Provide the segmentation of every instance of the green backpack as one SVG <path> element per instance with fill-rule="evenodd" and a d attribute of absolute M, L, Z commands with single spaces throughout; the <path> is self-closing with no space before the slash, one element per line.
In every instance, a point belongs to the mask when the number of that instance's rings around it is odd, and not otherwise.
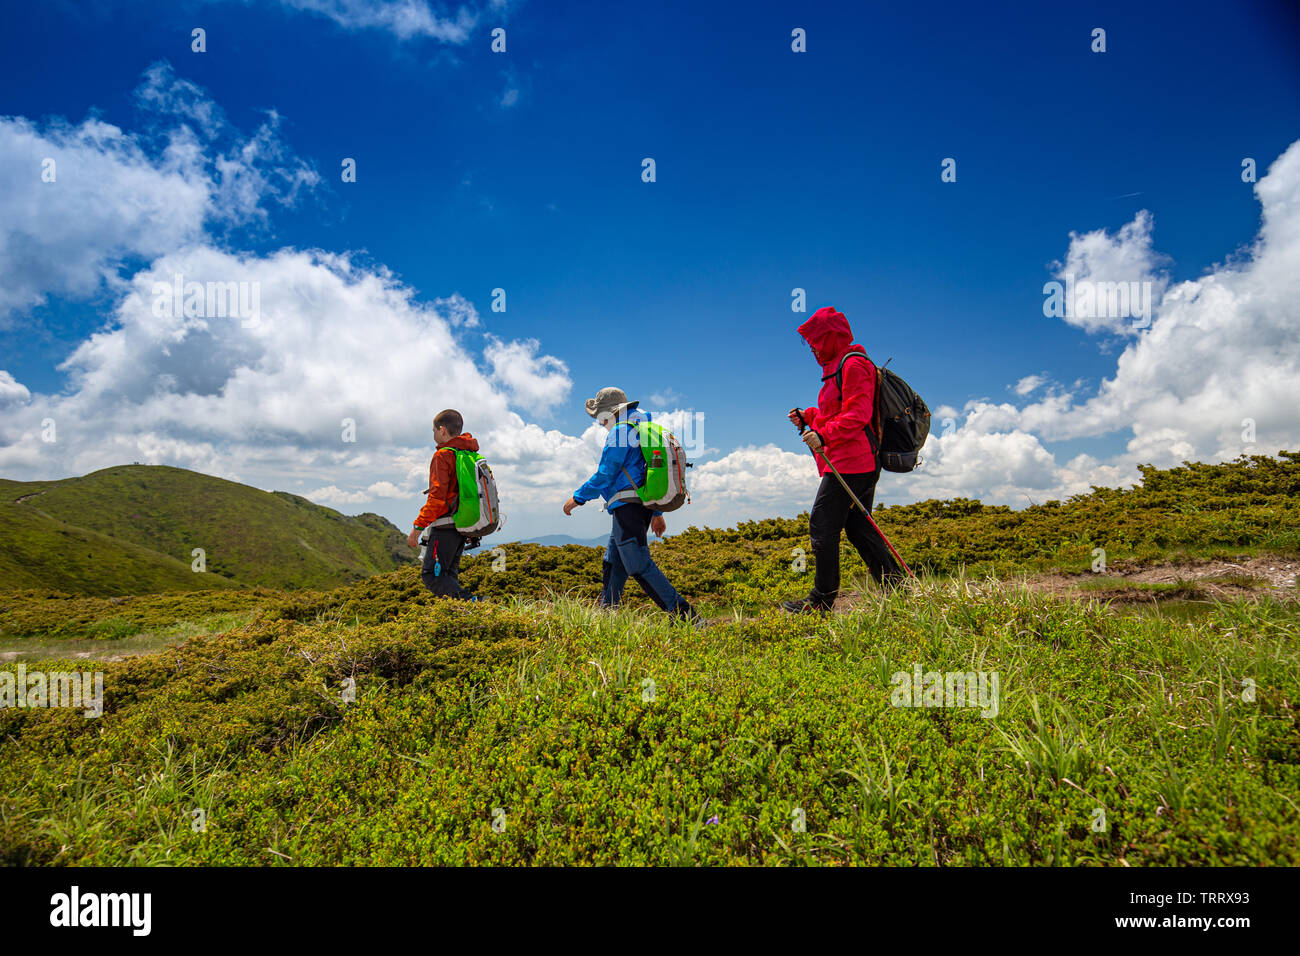
<path fill-rule="evenodd" d="M 683 448 L 673 434 L 655 422 L 621 422 L 634 430 L 646 465 L 646 481 L 636 488 L 637 495 L 643 504 L 655 511 L 666 512 L 675 510 L 690 501 L 685 474 L 686 468 L 690 467 Z M 624 467 L 623 474 L 631 484 L 635 485 Z"/>
<path fill-rule="evenodd" d="M 492 533 L 498 529 L 501 520 L 496 482 L 486 461 L 477 453 L 455 448 L 455 457 L 458 488 L 458 506 L 453 519 L 456 530 L 467 537 L 481 537 Z"/>

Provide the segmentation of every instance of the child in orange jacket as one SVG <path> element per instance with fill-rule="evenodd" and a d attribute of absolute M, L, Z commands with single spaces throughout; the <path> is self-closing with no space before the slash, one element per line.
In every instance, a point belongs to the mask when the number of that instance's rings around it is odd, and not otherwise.
<path fill-rule="evenodd" d="M 433 426 L 436 448 L 431 460 L 426 500 L 408 537 L 408 543 L 412 548 L 417 547 L 422 530 L 428 528 L 427 546 L 422 567 L 422 581 L 434 595 L 442 597 L 473 599 L 473 595 L 460 588 L 458 577 L 461 557 L 467 541 L 455 527 L 453 517 L 459 505 L 455 449 L 478 452 L 478 441 L 470 434 L 463 431 L 463 418 L 457 410 L 449 409 L 441 412 L 434 419 Z"/>

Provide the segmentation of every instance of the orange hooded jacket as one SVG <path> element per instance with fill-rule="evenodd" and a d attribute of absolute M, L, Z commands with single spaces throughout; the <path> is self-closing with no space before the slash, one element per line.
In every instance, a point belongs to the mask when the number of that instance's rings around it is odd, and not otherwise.
<path fill-rule="evenodd" d="M 479 443 L 470 433 L 464 432 L 444 443 L 438 445 L 430 462 L 429 486 L 426 490 L 427 499 L 414 523 L 415 528 L 422 529 L 443 516 L 454 513 L 458 506 L 458 488 L 454 450 L 459 449 L 474 452 L 479 450 Z"/>

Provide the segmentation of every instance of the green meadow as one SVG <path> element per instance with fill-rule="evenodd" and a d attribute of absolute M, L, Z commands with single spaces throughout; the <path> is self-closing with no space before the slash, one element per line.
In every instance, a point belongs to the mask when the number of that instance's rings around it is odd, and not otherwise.
<path fill-rule="evenodd" d="M 71 708 L 0 708 L 0 861 L 20 865 L 652 864 L 657 865 L 1295 865 L 1300 862 L 1300 617 L 1294 584 L 1239 574 L 1228 599 L 1195 588 L 1134 587 L 1141 600 L 1114 598 L 1132 570 L 1153 563 L 1186 567 L 1189 581 L 1205 561 L 1296 560 L 1300 455 L 1144 473 L 1144 484 L 1011 511 L 963 501 L 879 509 L 877 519 L 921 575 L 906 591 L 878 594 L 846 553 L 854 595 L 829 617 L 785 617 L 771 605 L 808 587 L 794 550 L 807 544 L 800 521 L 775 519 L 726 530 L 692 529 L 654 546 L 661 565 L 712 620 L 701 630 L 670 621 L 635 595 L 616 613 L 593 607 L 599 549 L 510 546 L 469 559 L 464 578 L 481 602 L 435 602 L 411 565 L 327 590 L 256 586 L 118 596 L 27 588 L 0 593 L 0 669 L 103 671 L 103 716 Z M 1078 580 L 1078 587 L 1042 589 L 1045 574 Z M 903 702 L 898 687 L 919 674 L 925 687 Z M 950 692 L 954 674 L 969 680 L 969 695 Z M 1095 549 L 1104 550 L 1108 568 L 1094 574 Z"/>

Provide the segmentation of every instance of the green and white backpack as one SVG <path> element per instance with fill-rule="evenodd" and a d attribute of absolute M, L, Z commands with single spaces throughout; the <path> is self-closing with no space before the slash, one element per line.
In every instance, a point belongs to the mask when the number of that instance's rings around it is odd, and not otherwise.
<path fill-rule="evenodd" d="M 458 507 L 453 517 L 455 529 L 466 537 L 482 537 L 497 531 L 501 520 L 496 482 L 488 464 L 482 456 L 474 452 L 456 449 L 455 454 L 458 489 Z"/>
<path fill-rule="evenodd" d="M 502 521 L 498 500 L 497 486 L 489 466 L 480 454 L 461 449 L 454 449 L 457 485 L 458 508 L 454 513 L 435 519 L 419 539 L 422 545 L 427 545 L 429 530 L 436 528 L 453 528 L 464 536 L 474 538 L 486 536 L 498 530 Z"/>
<path fill-rule="evenodd" d="M 684 449 L 674 435 L 662 426 L 651 422 L 620 422 L 634 431 L 646 465 L 646 477 L 644 483 L 636 488 L 636 496 L 646 507 L 659 512 L 672 511 L 691 501 L 686 481 L 686 470 L 689 466 Z M 623 473 L 630 483 L 635 484 L 625 468 Z"/>

